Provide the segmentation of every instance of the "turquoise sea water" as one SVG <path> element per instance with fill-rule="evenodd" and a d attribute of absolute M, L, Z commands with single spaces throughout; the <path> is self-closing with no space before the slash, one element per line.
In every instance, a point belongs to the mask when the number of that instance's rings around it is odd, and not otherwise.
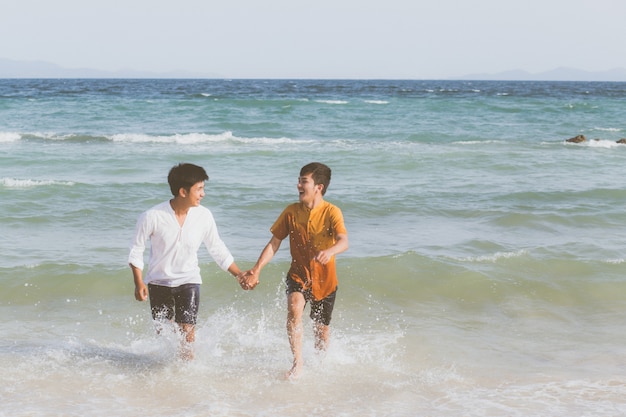
<path fill-rule="evenodd" d="M 5 322 L 0 328 L 1 413 L 13 416 L 83 415 L 228 416 L 523 416 L 620 415 L 626 412 L 625 260 L 626 236 L 626 146 L 615 142 L 626 136 L 626 83 L 415 81 L 225 80 L 0 80 L 0 310 Z M 326 199 L 342 207 L 352 246 L 338 260 L 340 284 L 330 349 L 323 358 L 314 353 L 311 333 L 305 333 L 306 374 L 296 383 L 280 379 L 291 360 L 285 329 L 285 302 L 281 283 L 289 263 L 286 242 L 253 292 L 244 292 L 201 251 L 203 277 L 196 360 L 185 364 L 177 360 L 175 336 L 155 336 L 147 304 L 134 301 L 131 275 L 126 263 L 129 242 L 138 214 L 168 197 L 167 170 L 182 160 L 205 166 L 210 178 L 203 203 L 213 211 L 222 237 L 243 269 L 251 266 L 270 236 L 268 229 L 285 205 L 297 199 L 296 182 L 300 166 L 315 160 L 327 163 L 334 173 Z M 575 145 L 564 140 L 583 133 L 589 141 Z"/>

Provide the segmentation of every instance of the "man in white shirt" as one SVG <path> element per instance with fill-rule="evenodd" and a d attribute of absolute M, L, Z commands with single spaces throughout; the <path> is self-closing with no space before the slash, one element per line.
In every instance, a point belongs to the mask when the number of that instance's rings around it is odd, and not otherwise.
<path fill-rule="evenodd" d="M 157 205 L 143 213 L 138 219 L 128 261 L 133 274 L 136 300 L 143 301 L 150 298 L 152 316 L 154 320 L 175 320 L 183 336 L 181 355 L 182 359 L 193 359 L 192 343 L 195 339 L 195 327 L 199 302 L 199 288 L 202 283 L 197 253 L 202 243 L 220 268 L 235 275 L 243 289 L 252 289 L 254 285 L 248 285 L 230 252 L 219 236 L 213 216 L 209 209 L 200 205 L 202 199 L 205 195 L 205 182 L 209 178 L 203 168 L 186 162 L 173 167 L 169 172 L 168 179 L 173 198 Z M 147 274 L 143 277 L 144 262 L 143 257 L 148 239 L 151 247 Z"/>

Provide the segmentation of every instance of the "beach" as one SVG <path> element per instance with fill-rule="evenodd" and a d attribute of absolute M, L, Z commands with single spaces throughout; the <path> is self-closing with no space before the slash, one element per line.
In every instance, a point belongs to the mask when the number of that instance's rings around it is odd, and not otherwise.
<path fill-rule="evenodd" d="M 624 121 L 626 83 L 572 82 L 334 80 L 5 80 L 0 80 L 0 309 L 5 320 L 0 329 L 0 415 L 15 416 L 516 416 L 612 416 L 626 414 L 625 260 L 626 230 L 625 145 L 615 143 L 626 136 Z M 285 206 L 298 199 L 296 184 L 300 167 L 314 160 L 330 165 L 334 173 L 325 199 L 343 210 L 351 248 L 337 258 L 339 285 L 328 352 L 315 353 L 310 321 L 305 320 L 303 376 L 295 382 L 282 379 L 292 362 L 285 329 L 286 305 L 283 282 L 290 263 L 287 241 L 262 274 L 260 286 L 247 293 L 200 248 L 202 283 L 195 361 L 178 360 L 175 333 L 156 334 L 147 303 L 137 303 L 127 258 L 135 223 L 142 211 L 170 198 L 166 172 L 177 162 L 190 162 L 203 166 L 209 175 L 203 204 L 213 212 L 221 236 L 241 268 L 251 268 L 270 236 L 269 228 Z M 572 144 L 565 140 L 582 133 L 589 140 Z"/>

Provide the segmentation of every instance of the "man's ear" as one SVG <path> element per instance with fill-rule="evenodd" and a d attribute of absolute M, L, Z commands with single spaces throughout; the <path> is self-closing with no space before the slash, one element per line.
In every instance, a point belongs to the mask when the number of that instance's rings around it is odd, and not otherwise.
<path fill-rule="evenodd" d="M 184 198 L 187 196 L 187 192 L 184 187 L 180 187 L 178 192 L 178 196 Z"/>

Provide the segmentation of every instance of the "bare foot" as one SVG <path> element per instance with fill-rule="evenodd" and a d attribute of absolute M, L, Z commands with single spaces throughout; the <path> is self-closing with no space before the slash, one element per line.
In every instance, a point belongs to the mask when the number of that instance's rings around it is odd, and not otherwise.
<path fill-rule="evenodd" d="M 298 379 L 301 373 L 303 366 L 302 362 L 295 362 L 294 360 L 294 363 L 290 371 L 288 371 L 285 375 L 285 379 L 289 380 L 293 380 Z"/>
<path fill-rule="evenodd" d="M 190 361 L 194 359 L 194 352 L 193 348 L 194 347 L 189 344 L 183 344 L 181 346 L 179 354 L 180 354 L 180 358 L 184 361 Z"/>

